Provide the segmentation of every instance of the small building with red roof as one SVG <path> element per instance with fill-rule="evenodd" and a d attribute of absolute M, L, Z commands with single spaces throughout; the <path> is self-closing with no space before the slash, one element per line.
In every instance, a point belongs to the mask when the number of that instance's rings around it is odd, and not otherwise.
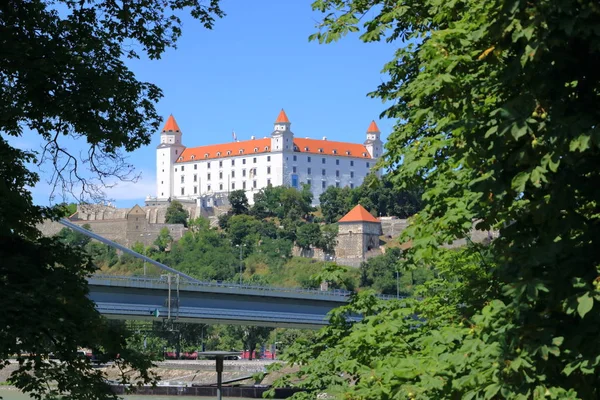
<path fill-rule="evenodd" d="M 358 204 L 338 221 L 338 228 L 337 245 L 335 250 L 337 263 L 347 265 L 358 266 L 363 261 L 372 256 L 380 254 L 379 246 L 380 248 L 379 238 L 382 233 L 381 221 L 375 217 L 367 210 L 362 205 Z"/>
<path fill-rule="evenodd" d="M 190 147 L 183 145 L 182 132 L 173 115 L 168 117 L 160 134 L 160 143 L 157 149 L 156 171 L 157 181 L 156 197 L 147 197 L 146 204 L 156 204 L 176 199 L 187 203 L 194 202 L 198 205 L 210 207 L 215 198 L 226 198 L 230 191 L 243 189 L 251 204 L 256 193 L 269 185 L 278 186 L 284 185 L 300 189 L 304 185 L 310 185 L 314 204 L 318 204 L 319 197 L 329 186 L 356 188 L 370 172 L 379 173 L 374 169 L 383 149 L 379 129 L 373 120 L 368 127 L 365 142 L 361 144 L 320 139 L 297 138 L 291 130 L 291 122 L 283 108 L 275 119 L 273 131 L 262 138 L 251 137 L 246 140 L 239 140 L 235 132 L 230 133 L 232 140 L 217 144 Z"/>

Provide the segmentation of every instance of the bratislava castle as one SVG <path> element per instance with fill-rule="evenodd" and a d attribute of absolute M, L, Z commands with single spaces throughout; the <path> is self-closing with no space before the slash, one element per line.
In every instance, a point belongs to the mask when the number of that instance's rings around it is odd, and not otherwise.
<path fill-rule="evenodd" d="M 235 140 L 228 143 L 195 147 L 183 146 L 181 131 L 172 115 L 168 119 L 161 133 L 160 144 L 157 149 L 157 202 L 172 199 L 198 201 L 216 196 L 223 196 L 234 190 L 244 189 L 250 203 L 259 190 L 270 185 L 276 186 L 283 185 L 300 188 L 302 184 L 309 184 L 314 197 L 314 204 L 318 203 L 320 194 L 329 186 L 354 188 L 362 183 L 364 178 L 373 170 L 382 152 L 381 133 L 373 120 L 366 131 L 366 141 L 362 144 L 333 141 L 321 139 L 297 138 L 291 130 L 291 124 L 285 112 L 281 110 L 274 124 L 274 129 L 269 137 L 240 141 Z"/>

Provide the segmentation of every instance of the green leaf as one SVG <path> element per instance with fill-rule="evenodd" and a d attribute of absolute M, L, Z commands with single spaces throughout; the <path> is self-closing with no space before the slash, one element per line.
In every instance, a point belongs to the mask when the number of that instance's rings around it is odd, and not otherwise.
<path fill-rule="evenodd" d="M 593 298 L 591 297 L 589 291 L 582 296 L 577 299 L 578 304 L 577 311 L 581 318 L 583 318 L 593 307 Z"/>
<path fill-rule="evenodd" d="M 512 181 L 511 186 L 515 191 L 519 192 L 523 192 L 525 189 L 526 184 L 529 179 L 531 174 L 528 172 L 522 171 L 515 176 Z"/>

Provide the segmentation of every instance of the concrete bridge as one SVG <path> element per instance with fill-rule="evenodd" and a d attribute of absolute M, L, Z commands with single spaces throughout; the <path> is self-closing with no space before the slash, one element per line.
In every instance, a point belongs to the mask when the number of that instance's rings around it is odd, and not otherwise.
<path fill-rule="evenodd" d="M 65 226 L 142 260 L 159 268 L 167 273 L 159 278 L 109 276 L 95 275 L 89 278 L 90 299 L 94 301 L 99 312 L 110 318 L 129 319 L 166 319 L 184 322 L 242 324 L 277 327 L 306 328 L 320 328 L 328 323 L 327 316 L 328 312 L 347 303 L 350 298 L 351 292 L 340 290 L 321 291 L 314 289 L 267 287 L 228 283 L 203 282 L 83 228 L 63 218 L 59 222 Z M 390 296 L 379 296 L 383 298 L 394 298 Z"/>
<path fill-rule="evenodd" d="M 90 292 L 89 296 L 96 304 L 98 311 L 109 318 L 154 320 L 166 318 L 180 322 L 241 324 L 276 327 L 303 328 L 317 329 L 327 324 L 327 313 L 333 309 L 348 303 L 350 292 L 344 291 L 322 291 L 311 289 L 279 288 L 205 282 L 189 282 L 172 275 L 165 275 L 161 279 L 151 278 L 108 276 L 96 275 L 88 279 Z"/>

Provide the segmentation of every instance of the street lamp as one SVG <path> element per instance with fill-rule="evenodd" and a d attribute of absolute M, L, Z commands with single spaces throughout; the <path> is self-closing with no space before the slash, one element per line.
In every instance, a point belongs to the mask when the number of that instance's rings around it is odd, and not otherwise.
<path fill-rule="evenodd" d="M 245 244 L 239 245 L 241 244 L 237 244 L 236 247 L 239 247 L 240 251 L 240 266 L 239 264 L 240 272 L 240 283 L 239 281 L 240 287 L 242 284 L 242 263 L 243 247 L 247 246 Z"/>
<path fill-rule="evenodd" d="M 396 285 L 397 299 L 399 299 L 399 272 L 397 268 L 396 269 Z"/>
<path fill-rule="evenodd" d="M 144 259 L 143 264 L 143 271 L 144 278 L 146 275 L 146 259 Z M 144 257 L 147 257 L 147 248 L 143 239 L 142 242 L 142 243 L 144 247 Z M 148 236 L 148 237 L 152 235 L 151 233 L 146 233 L 148 234 L 140 234 L 140 237 Z"/>

